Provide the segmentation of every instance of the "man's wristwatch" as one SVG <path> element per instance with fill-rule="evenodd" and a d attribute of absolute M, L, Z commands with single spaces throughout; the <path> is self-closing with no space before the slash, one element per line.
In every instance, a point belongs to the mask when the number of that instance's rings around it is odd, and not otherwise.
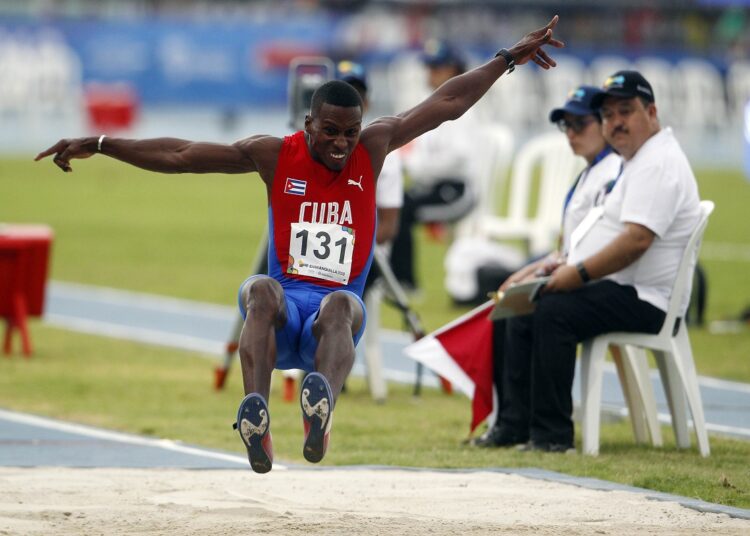
<path fill-rule="evenodd" d="M 507 49 L 503 48 L 496 53 L 495 57 L 501 56 L 505 59 L 507 67 L 506 73 L 510 73 L 513 72 L 515 68 L 515 59 L 511 53 Z"/>
<path fill-rule="evenodd" d="M 582 261 L 576 264 L 576 268 L 580 276 L 582 281 L 584 284 L 590 281 L 592 279 L 591 278 L 584 265 Z"/>

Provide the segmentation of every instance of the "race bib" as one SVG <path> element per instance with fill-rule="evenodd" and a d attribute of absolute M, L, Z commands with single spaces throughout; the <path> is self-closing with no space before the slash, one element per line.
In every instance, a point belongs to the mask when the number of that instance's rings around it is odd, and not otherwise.
<path fill-rule="evenodd" d="M 312 277 L 344 284 L 348 284 L 351 272 L 354 243 L 354 229 L 336 224 L 322 224 L 299 222 L 291 224 L 291 235 L 289 249 L 289 259 L 287 273 Z"/>

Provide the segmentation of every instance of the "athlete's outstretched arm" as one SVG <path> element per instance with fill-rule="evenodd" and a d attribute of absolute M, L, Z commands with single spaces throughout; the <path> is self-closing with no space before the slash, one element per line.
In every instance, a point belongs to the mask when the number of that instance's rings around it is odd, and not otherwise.
<path fill-rule="evenodd" d="M 508 68 L 508 64 L 502 56 L 498 56 L 481 66 L 449 80 L 442 85 L 425 100 L 413 108 L 394 117 L 384 117 L 373 122 L 366 130 L 373 129 L 369 136 L 373 136 L 375 145 L 388 141 L 387 153 L 401 146 L 424 133 L 435 128 L 446 121 L 457 119 L 476 103 Z M 517 66 L 532 61 L 544 69 L 556 66 L 555 61 L 541 48 L 546 44 L 560 49 L 565 44 L 553 38 L 553 30 L 557 23 L 559 16 L 555 16 L 547 25 L 526 35 L 509 50 Z"/>
<path fill-rule="evenodd" d="M 164 173 L 241 173 L 257 171 L 258 167 L 253 154 L 253 147 L 260 145 L 265 136 L 257 136 L 229 144 L 195 142 L 173 138 L 161 138 L 142 140 L 88 137 L 62 140 L 36 156 L 36 161 L 54 154 L 53 162 L 65 172 L 72 171 L 70 160 L 87 158 L 95 154 L 100 153 L 144 169 Z"/>

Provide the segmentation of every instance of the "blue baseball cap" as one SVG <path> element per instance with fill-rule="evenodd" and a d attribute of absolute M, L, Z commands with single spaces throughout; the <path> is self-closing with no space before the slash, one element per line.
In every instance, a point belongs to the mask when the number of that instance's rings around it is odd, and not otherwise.
<path fill-rule="evenodd" d="M 366 69 L 360 64 L 349 60 L 341 60 L 336 67 L 336 79 L 352 84 L 359 84 L 366 92 L 368 88 L 367 81 Z"/>
<path fill-rule="evenodd" d="M 431 39 L 425 43 L 422 54 L 422 60 L 428 67 L 437 67 L 450 65 L 456 67 L 462 71 L 465 71 L 465 60 L 461 54 L 447 42 Z"/>
<path fill-rule="evenodd" d="M 562 107 L 553 109 L 549 116 L 550 121 L 554 123 L 558 122 L 567 113 L 574 115 L 581 116 L 593 114 L 597 114 L 597 110 L 593 105 L 596 96 L 604 93 L 601 89 L 594 86 L 583 85 L 569 92 L 566 102 Z"/>

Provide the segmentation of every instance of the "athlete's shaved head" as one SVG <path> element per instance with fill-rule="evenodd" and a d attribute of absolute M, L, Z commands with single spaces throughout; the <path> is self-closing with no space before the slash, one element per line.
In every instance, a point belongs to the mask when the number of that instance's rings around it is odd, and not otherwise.
<path fill-rule="evenodd" d="M 313 93 L 311 107 L 311 115 L 314 117 L 318 115 L 323 104 L 328 104 L 343 107 L 359 107 L 361 112 L 363 109 L 363 102 L 361 96 L 350 84 L 337 80 L 326 82 Z"/>

